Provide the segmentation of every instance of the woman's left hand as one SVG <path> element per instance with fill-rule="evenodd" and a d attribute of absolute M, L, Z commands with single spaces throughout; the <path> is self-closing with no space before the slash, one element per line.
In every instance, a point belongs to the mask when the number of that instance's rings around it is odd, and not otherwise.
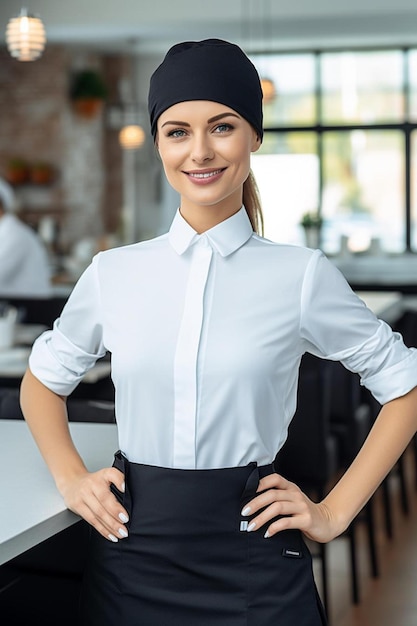
<path fill-rule="evenodd" d="M 267 528 L 265 536 L 270 537 L 280 531 L 290 529 L 300 529 L 308 538 L 322 543 L 330 541 L 344 530 L 337 528 L 336 520 L 332 519 L 331 513 L 324 503 L 314 503 L 302 492 L 298 486 L 275 473 L 261 479 L 257 490 L 260 494 L 246 504 L 241 514 L 255 516 L 250 521 L 248 530 L 255 531 L 263 527 Z M 278 516 L 284 516 L 277 520 L 268 525 L 269 522 Z"/>

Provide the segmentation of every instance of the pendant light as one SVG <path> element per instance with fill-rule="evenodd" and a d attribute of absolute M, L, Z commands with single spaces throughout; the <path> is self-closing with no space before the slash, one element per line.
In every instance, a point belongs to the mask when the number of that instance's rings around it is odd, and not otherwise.
<path fill-rule="evenodd" d="M 264 48 L 264 51 L 267 55 L 269 50 L 269 45 L 271 41 L 271 27 L 272 25 L 271 8 L 270 0 L 263 0 L 263 15 L 262 24 Z M 261 85 L 263 96 L 263 100 L 264 104 L 273 102 L 277 94 L 275 85 L 272 79 L 266 74 L 262 73 L 261 78 Z"/>
<path fill-rule="evenodd" d="M 251 46 L 251 24 L 254 24 L 258 32 L 253 31 L 252 35 L 257 35 L 255 45 L 262 48 L 262 55 L 265 57 L 268 53 L 269 46 L 271 39 L 271 25 L 272 21 L 270 0 L 262 0 L 261 11 L 259 9 L 259 5 L 255 3 L 255 10 L 252 12 L 252 0 L 242 0 L 242 39 L 247 43 L 249 54 L 253 51 L 253 43 Z M 265 74 L 265 67 L 258 67 L 264 104 L 273 102 L 277 95 L 276 87 L 272 78 L 268 74 L 268 70 Z M 267 65 L 265 61 L 261 65 Z"/>
<path fill-rule="evenodd" d="M 119 136 L 119 142 L 123 149 L 130 150 L 137 150 L 142 146 L 145 141 L 145 132 L 141 126 L 137 124 L 128 124 L 123 127 L 120 131 Z"/>
<path fill-rule="evenodd" d="M 37 59 L 41 56 L 46 44 L 46 36 L 44 26 L 40 18 L 28 13 L 27 9 L 23 8 L 19 16 L 9 20 L 6 31 L 6 43 L 11 56 L 20 61 L 33 61 Z"/>
<path fill-rule="evenodd" d="M 263 96 L 263 102 L 266 103 L 272 102 L 275 98 L 277 94 L 276 95 L 276 90 L 275 85 L 272 79 L 264 77 L 261 77 L 261 85 Z"/>
<path fill-rule="evenodd" d="M 126 150 L 139 150 L 145 142 L 146 136 L 145 132 L 140 122 L 142 117 L 140 111 L 140 107 L 137 101 L 138 95 L 138 90 L 136 81 L 137 71 L 137 66 L 136 39 L 130 40 L 131 54 L 129 76 L 125 83 L 125 93 L 123 99 L 123 125 L 119 133 L 119 142 L 122 148 Z"/>

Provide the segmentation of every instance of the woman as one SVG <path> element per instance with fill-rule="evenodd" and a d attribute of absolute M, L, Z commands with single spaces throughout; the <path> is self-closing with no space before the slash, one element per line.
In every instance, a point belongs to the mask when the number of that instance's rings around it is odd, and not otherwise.
<path fill-rule="evenodd" d="M 92 625 L 195 626 L 268 626 L 277 625 L 318 626 L 326 621 L 313 581 L 310 556 L 300 534 L 325 543 L 340 534 L 364 505 L 414 435 L 417 422 L 417 351 L 410 349 L 354 295 L 341 276 L 319 251 L 271 243 L 254 233 L 261 217 L 250 172 L 250 156 L 262 142 L 262 95 L 257 71 L 238 46 L 217 39 L 174 45 L 152 77 L 149 96 L 150 126 L 169 182 L 179 192 L 182 202 L 167 236 L 99 254 L 81 278 L 55 327 L 36 342 L 22 386 L 22 407 L 30 427 L 67 506 L 93 525 L 83 604 L 84 624 Z M 346 475 L 321 503 L 313 503 L 296 486 L 274 472 L 273 459 L 285 440 L 288 425 L 294 413 L 299 362 L 305 352 L 340 361 L 361 375 L 362 381 L 384 406 L 367 443 Z M 65 400 L 88 369 L 107 350 L 111 351 L 120 447 L 112 467 L 89 474 L 68 435 Z"/>

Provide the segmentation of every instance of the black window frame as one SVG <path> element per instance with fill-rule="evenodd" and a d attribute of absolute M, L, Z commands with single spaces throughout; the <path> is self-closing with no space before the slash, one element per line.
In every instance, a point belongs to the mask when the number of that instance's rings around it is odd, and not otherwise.
<path fill-rule="evenodd" d="M 399 131 L 404 137 L 404 197 L 405 203 L 403 215 L 405 226 L 405 233 L 404 252 L 411 253 L 417 253 L 412 247 L 411 187 L 412 155 L 411 139 L 413 131 L 417 131 L 417 119 L 413 123 L 410 119 L 409 53 L 417 50 L 415 46 L 394 46 L 366 46 L 334 48 L 283 50 L 266 52 L 261 50 L 251 52 L 250 57 L 256 62 L 256 55 L 269 56 L 308 54 L 314 55 L 315 63 L 315 78 L 316 124 L 265 126 L 264 134 L 272 134 L 293 132 L 297 133 L 315 133 L 317 137 L 317 156 L 319 160 L 319 186 L 318 213 L 322 212 L 323 182 L 324 177 L 323 166 L 323 135 L 328 132 L 351 132 L 356 130 L 369 131 L 381 130 L 386 131 L 392 130 Z M 399 122 L 364 124 L 359 123 L 341 124 L 322 124 L 322 102 L 321 59 L 324 54 L 332 53 L 385 52 L 387 51 L 397 51 L 402 53 L 402 87 L 401 92 L 404 99 L 404 116 L 403 121 Z M 417 187 L 414 192 L 417 194 Z"/>

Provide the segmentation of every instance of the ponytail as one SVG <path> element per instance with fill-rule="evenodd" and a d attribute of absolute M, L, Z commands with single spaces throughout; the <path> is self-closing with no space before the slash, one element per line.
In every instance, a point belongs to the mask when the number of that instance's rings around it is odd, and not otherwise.
<path fill-rule="evenodd" d="M 248 177 L 243 185 L 243 203 L 254 231 L 258 234 L 262 236 L 264 231 L 264 223 L 259 192 L 254 175 L 251 170 Z"/>

